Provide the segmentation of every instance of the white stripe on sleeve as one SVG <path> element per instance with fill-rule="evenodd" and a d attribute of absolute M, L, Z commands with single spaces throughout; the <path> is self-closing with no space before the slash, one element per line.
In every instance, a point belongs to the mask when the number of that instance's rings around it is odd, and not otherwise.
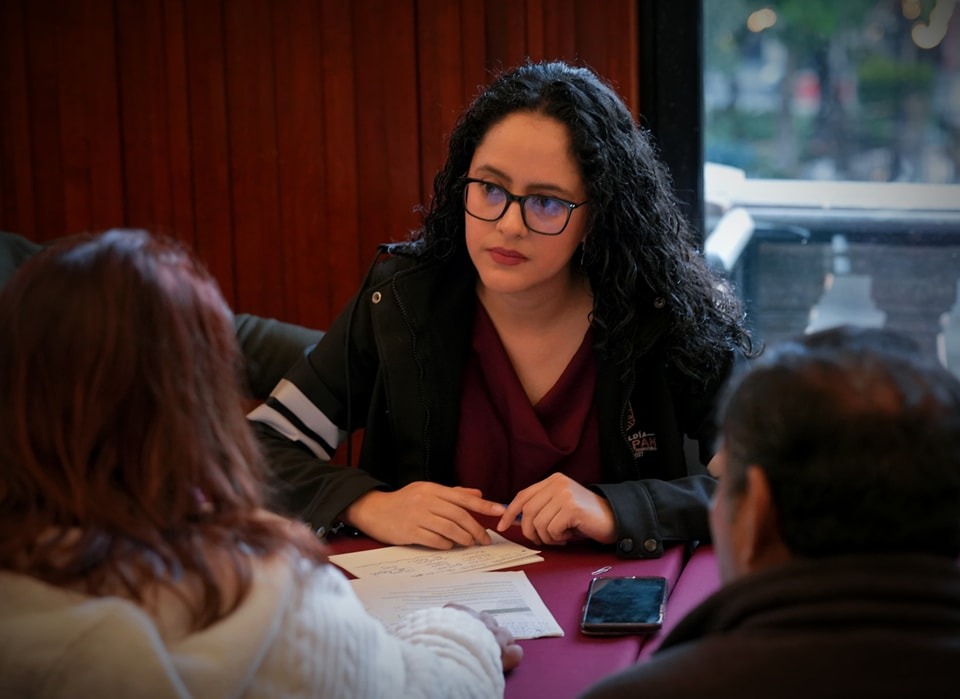
<path fill-rule="evenodd" d="M 286 379 L 282 379 L 270 394 L 271 398 L 279 402 L 311 431 L 328 445 L 334 451 L 339 443 L 340 432 L 337 426 L 307 398 L 295 384 Z M 306 433 L 279 411 L 264 402 L 247 414 L 248 419 L 269 425 L 288 438 L 305 444 L 318 458 L 329 460 L 334 455 L 328 452 L 324 445 Z"/>

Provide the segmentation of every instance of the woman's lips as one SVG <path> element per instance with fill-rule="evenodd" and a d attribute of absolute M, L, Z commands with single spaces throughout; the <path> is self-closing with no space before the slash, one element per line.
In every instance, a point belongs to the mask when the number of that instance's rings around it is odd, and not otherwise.
<path fill-rule="evenodd" d="M 500 248 L 491 248 L 489 253 L 494 262 L 504 265 L 517 265 L 523 263 L 527 258 L 518 252 L 511 250 Z"/>

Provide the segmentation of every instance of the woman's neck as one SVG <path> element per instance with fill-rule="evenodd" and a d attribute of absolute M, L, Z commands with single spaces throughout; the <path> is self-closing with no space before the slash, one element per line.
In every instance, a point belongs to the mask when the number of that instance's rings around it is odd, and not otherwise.
<path fill-rule="evenodd" d="M 499 330 L 510 327 L 521 327 L 528 331 L 542 331 L 561 325 L 568 325 L 572 318 L 585 319 L 584 330 L 589 323 L 588 316 L 592 310 L 593 298 L 588 278 L 578 273 L 572 273 L 563 283 L 514 293 L 499 293 L 491 290 L 478 281 L 476 292 L 479 300 Z"/>
<path fill-rule="evenodd" d="M 499 294 L 478 286 L 477 294 L 495 329 L 531 404 L 535 406 L 558 380 L 581 345 L 589 327 L 592 308 L 592 297 L 587 279 L 577 279 L 567 287 L 547 294 Z"/>

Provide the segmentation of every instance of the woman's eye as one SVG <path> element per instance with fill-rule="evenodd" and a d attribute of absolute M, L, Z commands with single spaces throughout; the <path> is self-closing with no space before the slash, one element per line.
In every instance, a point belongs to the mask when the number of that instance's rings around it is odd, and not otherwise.
<path fill-rule="evenodd" d="M 546 217 L 553 217 L 562 214 L 565 207 L 562 201 L 552 197 L 542 196 L 533 196 L 528 201 L 534 212 L 538 215 Z"/>
<path fill-rule="evenodd" d="M 483 182 L 481 182 L 482 191 L 487 199 L 495 201 L 502 200 L 504 195 L 503 190 L 499 186 Z"/>

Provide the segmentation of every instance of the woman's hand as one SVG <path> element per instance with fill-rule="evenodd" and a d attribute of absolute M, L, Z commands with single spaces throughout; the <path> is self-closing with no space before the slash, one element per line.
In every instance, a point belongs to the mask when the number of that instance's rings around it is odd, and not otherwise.
<path fill-rule="evenodd" d="M 497 517 L 505 511 L 502 504 L 483 500 L 481 491 L 471 488 L 445 486 L 429 482 L 414 482 L 394 492 L 371 491 L 360 497 L 344 510 L 343 520 L 381 543 L 400 545 L 418 544 L 436 549 L 448 549 L 458 546 L 485 545 L 490 543 L 489 534 L 471 513 Z"/>
<path fill-rule="evenodd" d="M 455 608 L 470 614 L 484 623 L 493 634 L 501 649 L 501 658 L 504 671 L 512 670 L 519 664 L 523 656 L 523 648 L 517 644 L 510 631 L 500 626 L 492 615 L 486 612 L 478 612 L 469 607 L 455 603 L 447 603 L 445 607 Z"/>
<path fill-rule="evenodd" d="M 506 509 L 497 525 L 497 530 L 503 532 L 520 518 L 519 525 L 525 537 L 537 545 L 557 545 L 578 538 L 588 538 L 603 543 L 613 543 L 616 539 L 615 519 L 611 508 L 606 499 L 563 474 L 555 473 L 545 479 L 520 491 Z"/>

